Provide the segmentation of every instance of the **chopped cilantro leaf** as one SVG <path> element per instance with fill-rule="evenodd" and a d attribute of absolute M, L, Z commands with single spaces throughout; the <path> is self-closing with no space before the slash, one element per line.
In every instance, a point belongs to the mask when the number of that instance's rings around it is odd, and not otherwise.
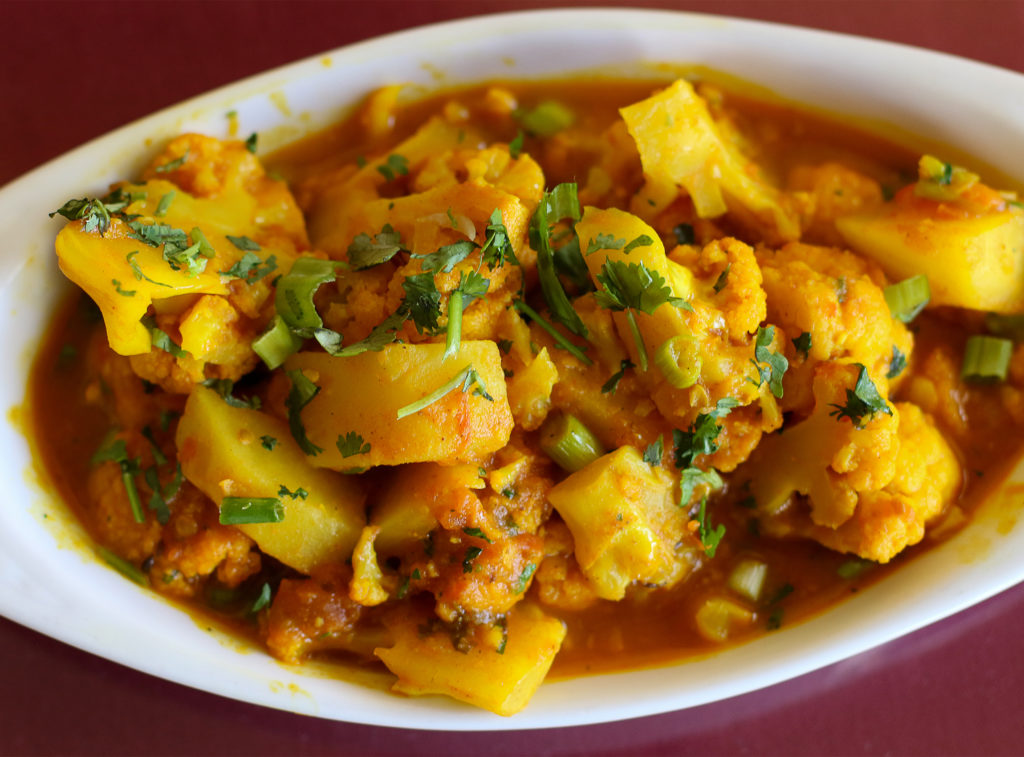
<path fill-rule="evenodd" d="M 766 380 L 773 395 L 780 399 L 783 395 L 782 379 L 789 366 L 788 360 L 781 353 L 773 352 L 768 349 L 774 339 L 775 329 L 773 325 L 768 327 L 759 327 L 755 339 L 755 357 L 751 361 L 758 373 L 757 381 L 747 378 L 759 388 Z"/>
<path fill-rule="evenodd" d="M 364 438 L 353 430 L 343 436 L 339 435 L 336 443 L 337 447 L 343 458 L 347 458 L 352 456 L 369 453 L 371 449 L 371 444 L 364 442 Z"/>
<path fill-rule="evenodd" d="M 404 306 L 416 327 L 419 333 L 435 334 L 439 331 L 438 319 L 441 314 L 441 295 L 436 286 L 433 273 L 424 273 L 406 277 L 402 283 L 405 294 Z"/>
<path fill-rule="evenodd" d="M 621 238 L 616 238 L 610 234 L 598 233 L 594 238 L 590 240 L 586 250 L 586 255 L 589 255 L 600 250 L 619 250 L 623 248 L 625 244 L 625 240 Z"/>
<path fill-rule="evenodd" d="M 517 579 L 515 586 L 513 588 L 513 594 L 520 594 L 525 591 L 529 583 L 530 579 L 535 573 L 537 566 L 533 563 L 529 563 L 523 570 Z"/>
<path fill-rule="evenodd" d="M 693 225 L 682 223 L 672 229 L 678 245 L 692 245 L 695 241 L 695 235 Z"/>
<path fill-rule="evenodd" d="M 651 466 L 661 466 L 664 450 L 663 437 L 659 436 L 656 441 L 647 447 L 643 455 L 643 460 Z"/>
<path fill-rule="evenodd" d="M 260 436 L 261 442 L 261 446 L 269 451 L 273 450 L 277 444 L 277 439 L 271 436 L 267 435 Z"/>
<path fill-rule="evenodd" d="M 316 455 L 324 450 L 310 441 L 307 436 L 301 418 L 301 410 L 319 393 L 320 388 L 304 375 L 301 369 L 285 371 L 291 382 L 291 388 L 285 402 L 289 425 L 293 437 L 305 454 L 310 455 Z"/>
<path fill-rule="evenodd" d="M 907 365 L 907 360 L 905 354 L 900 351 L 896 345 L 893 345 L 891 358 L 886 376 L 887 379 L 893 379 L 900 375 L 905 369 Z"/>
<path fill-rule="evenodd" d="M 463 533 L 472 537 L 481 539 L 489 543 L 494 543 L 480 528 L 472 527 L 462 528 Z"/>
<path fill-rule="evenodd" d="M 258 142 L 258 135 L 255 131 L 245 140 L 244 144 L 245 148 L 251 153 L 254 154 L 257 152 Z"/>
<path fill-rule="evenodd" d="M 853 390 L 846 389 L 846 405 L 831 404 L 836 409 L 829 414 L 839 420 L 848 417 L 857 428 L 863 428 L 865 424 L 865 419 L 869 419 L 877 413 L 892 415 L 892 409 L 888 404 L 885 399 L 880 396 L 864 365 L 854 363 L 859 369 L 858 379 Z"/>
<path fill-rule="evenodd" d="M 171 285 L 153 280 L 144 274 L 135 258 L 139 253 L 138 249 L 130 253 L 125 257 L 130 266 L 136 279 L 140 281 L 144 280 L 155 285 L 167 287 L 171 287 Z"/>
<path fill-rule="evenodd" d="M 248 252 L 260 251 L 261 247 L 258 243 L 246 236 L 238 236 L 226 235 L 226 237 L 237 249 Z"/>
<path fill-rule="evenodd" d="M 698 529 L 698 535 L 708 557 L 714 557 L 716 551 L 718 546 L 725 534 L 725 527 L 722 523 L 712 529 L 708 522 L 706 510 L 707 500 L 705 496 L 701 501 L 697 515 Z"/>
<path fill-rule="evenodd" d="M 518 299 L 513 302 L 514 308 L 528 317 L 549 334 L 555 340 L 555 346 L 568 352 L 587 365 L 593 365 L 593 361 L 583 352 L 585 348 L 581 348 L 574 344 L 535 311 L 524 300 Z"/>
<path fill-rule="evenodd" d="M 485 231 L 485 242 L 481 250 L 481 259 L 492 270 L 503 265 L 508 262 L 514 265 L 520 265 L 509 239 L 509 235 L 504 223 L 501 210 L 496 208 L 492 213 Z"/>
<path fill-rule="evenodd" d="M 277 269 L 276 255 L 271 255 L 264 261 L 258 256 L 251 252 L 247 252 L 227 270 L 220 271 L 221 275 L 244 280 L 251 286 Z"/>
<path fill-rule="evenodd" d="M 639 247 L 651 246 L 653 244 L 653 240 L 647 235 L 643 234 L 638 236 L 623 247 L 623 253 L 628 254 L 633 250 Z"/>
<path fill-rule="evenodd" d="M 300 487 L 293 492 L 289 490 L 286 486 L 281 484 L 277 495 L 279 498 L 288 497 L 292 499 L 302 499 L 304 500 L 308 498 L 308 493 L 304 488 Z"/>
<path fill-rule="evenodd" d="M 421 399 L 400 408 L 397 412 L 397 418 L 400 419 L 418 412 L 441 399 L 455 389 L 459 389 L 464 393 L 472 389 L 472 394 L 480 396 L 489 401 L 493 401 L 493 397 L 488 394 L 486 387 L 478 373 L 471 365 L 467 366 L 447 382 Z"/>
<path fill-rule="evenodd" d="M 377 171 L 384 177 L 386 181 L 393 181 L 399 175 L 408 175 L 408 160 L 404 156 L 397 154 L 390 154 L 383 163 L 377 166 Z"/>
<path fill-rule="evenodd" d="M 478 248 L 474 241 L 464 240 L 443 246 L 433 253 L 422 255 L 414 254 L 413 257 L 422 258 L 421 270 L 435 273 L 442 272 L 446 273 L 451 272 L 455 265 L 461 262 Z"/>
<path fill-rule="evenodd" d="M 215 391 L 229 406 L 246 409 L 260 409 L 261 405 L 261 400 L 257 395 L 247 400 L 233 396 L 234 380 L 224 378 L 218 379 L 211 378 L 203 381 L 202 385 Z"/>
<path fill-rule="evenodd" d="M 304 336 L 309 336 L 313 329 L 322 328 L 324 324 L 315 307 L 314 296 L 320 285 L 335 281 L 337 264 L 332 261 L 305 256 L 297 259 L 288 273 L 280 277 L 277 283 L 275 298 L 275 305 L 277 313 L 291 330 Z"/>
<path fill-rule="evenodd" d="M 714 409 L 706 413 L 701 413 L 686 433 L 677 429 L 673 431 L 675 466 L 680 469 L 691 467 L 698 455 L 710 455 L 718 450 L 717 437 L 723 428 L 714 421 L 726 415 L 739 404 L 735 399 L 726 397 L 719 400 Z"/>
<path fill-rule="evenodd" d="M 648 355 L 645 343 L 633 311 L 638 310 L 652 315 L 658 307 L 665 304 L 687 309 L 693 309 L 687 301 L 672 295 L 672 291 L 660 273 L 648 269 L 644 263 L 627 263 L 615 260 L 606 260 L 596 279 L 604 287 L 595 294 L 595 299 L 600 306 L 613 311 L 625 311 L 638 352 L 640 369 L 645 372 L 648 367 Z"/>
<path fill-rule="evenodd" d="M 522 131 L 518 131 L 516 137 L 508 144 L 510 156 L 513 160 L 517 160 L 522 153 L 524 141 L 524 135 Z"/>
<path fill-rule="evenodd" d="M 797 352 L 806 360 L 812 347 L 812 336 L 810 332 L 802 332 L 797 338 L 791 340 Z"/>
<path fill-rule="evenodd" d="M 727 285 L 728 281 L 728 276 L 731 269 L 731 263 L 729 263 L 717 278 L 715 283 L 713 286 L 713 290 L 716 294 L 721 292 Z"/>
<path fill-rule="evenodd" d="M 615 393 L 619 383 L 624 376 L 627 369 L 634 367 L 634 363 L 627 359 L 620 362 L 620 368 L 601 386 L 601 393 Z"/>
<path fill-rule="evenodd" d="M 150 334 L 152 347 L 159 349 L 170 354 L 176 358 L 182 358 L 188 356 L 189 353 L 171 340 L 168 334 L 159 328 L 152 317 L 147 316 L 142 319 L 142 323 L 148 330 Z"/>
<path fill-rule="evenodd" d="M 262 585 L 259 595 L 251 607 L 249 612 L 253 614 L 257 613 L 269 605 L 272 597 L 272 590 L 270 584 L 265 581 Z"/>
<path fill-rule="evenodd" d="M 576 183 L 558 184 L 551 192 L 545 192 L 530 222 L 529 235 L 531 247 L 537 251 L 537 270 L 542 292 L 552 317 L 575 334 L 585 337 L 587 333 L 586 327 L 573 308 L 556 273 L 554 254 L 551 244 L 551 227 L 564 219 L 574 222 L 581 218 Z"/>
<path fill-rule="evenodd" d="M 389 224 L 385 224 L 380 231 L 372 239 L 367 233 L 361 233 L 355 236 L 347 251 L 349 262 L 356 271 L 372 267 L 386 262 L 399 252 L 407 250 L 402 243 L 400 234 Z"/>
<path fill-rule="evenodd" d="M 120 281 L 116 279 L 111 279 L 111 283 L 114 285 L 116 293 L 119 295 L 129 297 L 136 295 L 136 290 L 129 290 L 123 289 Z"/>
<path fill-rule="evenodd" d="M 473 570 L 472 562 L 483 552 L 483 548 L 472 546 L 466 549 L 465 557 L 462 562 L 463 572 L 466 573 L 471 573 Z"/>

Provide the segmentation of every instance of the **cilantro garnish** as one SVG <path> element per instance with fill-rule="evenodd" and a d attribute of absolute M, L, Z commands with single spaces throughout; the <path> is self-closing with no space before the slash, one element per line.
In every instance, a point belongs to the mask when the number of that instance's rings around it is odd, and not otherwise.
<path fill-rule="evenodd" d="M 155 285 L 167 287 L 171 287 L 172 285 L 156 281 L 145 275 L 137 262 L 134 258 L 139 255 L 139 251 L 137 250 L 130 253 L 126 256 L 126 260 L 131 267 L 136 280 L 144 280 Z"/>
<path fill-rule="evenodd" d="M 261 587 L 260 594 L 254 602 L 249 611 L 252 614 L 257 613 L 269 605 L 272 597 L 272 590 L 270 584 L 266 582 L 264 582 Z"/>
<path fill-rule="evenodd" d="M 145 517 L 134 476 L 140 471 L 140 458 L 129 458 L 124 439 L 116 439 L 99 449 L 90 459 L 90 463 L 94 465 L 106 461 L 111 461 L 119 464 L 122 476 L 122 482 L 126 491 L 134 520 L 138 523 L 144 523 Z"/>
<path fill-rule="evenodd" d="M 692 245 L 695 241 L 695 235 L 693 225 L 682 223 L 672 229 L 678 245 Z"/>
<path fill-rule="evenodd" d="M 238 236 L 226 235 L 226 237 L 237 249 L 248 252 L 251 251 L 260 251 L 261 247 L 258 243 L 246 236 Z"/>
<path fill-rule="evenodd" d="M 120 281 L 116 279 L 111 279 L 111 283 L 115 286 L 115 290 L 118 295 L 130 297 L 136 295 L 136 290 L 129 290 L 123 289 Z"/>
<path fill-rule="evenodd" d="M 709 558 L 714 556 L 718 546 L 725 534 L 725 527 L 722 523 L 712 529 L 708 523 L 706 510 L 707 498 L 705 497 L 701 499 L 696 519 L 698 523 L 698 536 Z"/>
<path fill-rule="evenodd" d="M 551 324 L 538 314 L 524 300 L 518 299 L 513 302 L 514 308 L 528 317 L 549 334 L 555 342 L 555 346 L 568 352 L 587 365 L 592 365 L 593 361 L 583 352 L 585 348 L 581 348 L 571 342 Z"/>
<path fill-rule="evenodd" d="M 625 244 L 625 240 L 621 238 L 616 238 L 610 234 L 598 233 L 589 243 L 586 250 L 586 255 L 590 255 L 600 250 L 619 250 L 623 248 Z"/>
<path fill-rule="evenodd" d="M 863 428 L 865 424 L 865 419 L 869 419 L 877 413 L 892 415 L 892 409 L 880 395 L 865 366 L 861 364 L 855 364 L 859 369 L 858 379 L 853 390 L 846 389 L 846 405 L 831 404 L 836 409 L 829 414 L 839 420 L 848 417 L 857 428 Z"/>
<path fill-rule="evenodd" d="M 773 395 L 780 399 L 783 395 L 782 379 L 789 366 L 788 360 L 780 353 L 772 352 L 767 348 L 773 343 L 775 330 L 773 325 L 766 327 L 759 327 L 755 339 L 755 358 L 750 360 L 757 371 L 758 380 L 747 378 L 752 383 L 760 387 L 766 380 Z"/>
<path fill-rule="evenodd" d="M 407 251 L 403 245 L 400 234 L 389 224 L 385 224 L 379 232 L 371 238 L 367 233 L 361 233 L 356 235 L 347 250 L 349 262 L 356 271 L 379 265 L 389 260 L 400 251 Z"/>
<path fill-rule="evenodd" d="M 537 565 L 529 562 L 517 579 L 513 589 L 513 594 L 520 594 L 525 591 L 531 578 L 535 573 Z"/>
<path fill-rule="evenodd" d="M 462 529 L 463 533 L 472 537 L 481 539 L 489 543 L 494 543 L 490 538 L 489 539 L 482 529 L 474 527 L 467 527 Z"/>
<path fill-rule="evenodd" d="M 155 172 L 160 173 L 165 173 L 174 171 L 181 167 L 188 160 L 189 152 L 187 149 L 184 154 L 179 157 L 159 166 L 155 167 Z"/>
<path fill-rule="evenodd" d="M 624 376 L 627 369 L 634 367 L 634 365 L 630 360 L 626 359 L 620 362 L 620 368 L 601 386 L 601 393 L 610 393 L 614 394 L 620 381 Z"/>
<path fill-rule="evenodd" d="M 268 435 L 264 435 L 260 437 L 261 441 L 261 446 L 271 452 L 275 447 L 277 443 L 277 439 Z"/>
<path fill-rule="evenodd" d="M 371 444 L 364 442 L 364 438 L 353 430 L 343 436 L 339 435 L 336 443 L 337 447 L 343 458 L 369 453 L 371 449 Z"/>
<path fill-rule="evenodd" d="M 537 267 L 542 293 L 553 318 L 577 335 L 585 337 L 587 333 L 586 327 L 573 308 L 557 275 L 555 268 L 554 252 L 551 245 L 551 227 L 562 220 L 577 221 L 581 217 L 576 183 L 558 184 L 551 192 L 544 193 L 531 221 L 529 232 L 530 244 L 537 252 Z"/>
<path fill-rule="evenodd" d="M 222 378 L 217 379 L 211 378 L 203 381 L 202 386 L 209 388 L 216 392 L 223 400 L 227 404 L 233 407 L 247 409 L 260 409 L 261 405 L 261 400 L 257 395 L 247 400 L 233 396 L 234 381 L 230 379 Z"/>
<path fill-rule="evenodd" d="M 661 466 L 664 450 L 663 438 L 659 436 L 656 441 L 647 447 L 643 454 L 643 460 L 651 466 Z"/>
<path fill-rule="evenodd" d="M 508 232 L 503 220 L 501 210 L 496 208 L 492 213 L 485 231 L 485 244 L 480 248 L 482 261 L 492 270 L 509 262 L 515 265 L 519 264 L 509 238 Z"/>
<path fill-rule="evenodd" d="M 302 336 L 309 336 L 313 329 L 323 328 L 323 322 L 316 310 L 313 296 L 321 285 L 335 280 L 337 262 L 310 257 L 300 257 L 294 263 L 290 271 L 278 279 L 275 297 L 275 305 L 277 313 L 292 331 Z"/>
<path fill-rule="evenodd" d="M 463 240 L 439 248 L 435 252 L 424 255 L 412 254 L 416 258 L 422 258 L 421 267 L 423 271 L 435 273 L 442 272 L 447 273 L 452 271 L 455 265 L 461 262 L 478 248 L 474 242 L 467 240 Z"/>
<path fill-rule="evenodd" d="M 612 311 L 625 311 L 638 351 L 641 371 L 646 371 L 648 367 L 648 356 L 645 343 L 633 311 L 638 310 L 652 315 L 658 307 L 666 303 L 676 307 L 692 309 L 688 302 L 672 295 L 671 289 L 659 272 L 648 269 L 644 263 L 626 263 L 622 261 L 606 260 L 596 278 L 605 287 L 596 293 L 595 297 L 599 305 Z"/>
<path fill-rule="evenodd" d="M 258 256 L 251 252 L 247 252 L 228 269 L 218 272 L 222 275 L 243 280 L 251 286 L 277 269 L 276 255 L 270 255 L 265 261 Z"/>
<path fill-rule="evenodd" d="M 721 292 L 727 285 L 728 281 L 728 276 L 731 269 L 731 263 L 729 263 L 717 278 L 715 283 L 713 286 L 713 290 L 716 294 Z"/>
<path fill-rule="evenodd" d="M 254 132 L 245 140 L 244 144 L 245 148 L 251 153 L 254 154 L 257 152 L 258 140 L 258 134 Z"/>
<path fill-rule="evenodd" d="M 424 273 L 407 277 L 401 284 L 406 295 L 403 304 L 405 311 L 412 320 L 419 333 L 435 334 L 439 330 L 438 319 L 441 313 L 440 301 L 442 296 L 436 287 L 433 273 Z"/>
<path fill-rule="evenodd" d="M 98 230 L 101 236 L 110 228 L 110 213 L 107 207 L 101 200 L 85 198 L 79 200 L 72 199 L 68 201 L 59 209 L 49 214 L 51 218 L 58 214 L 69 220 L 85 220 L 83 230 L 88 233 Z"/>
<path fill-rule="evenodd" d="M 476 370 L 469 364 L 451 379 L 440 387 L 419 400 L 398 409 L 397 414 L 398 419 L 414 414 L 435 403 L 454 390 L 459 389 L 464 393 L 472 389 L 472 394 L 480 396 L 489 401 L 493 401 L 493 397 L 487 393 L 486 386 Z"/>
<path fill-rule="evenodd" d="M 791 340 L 797 352 L 806 360 L 812 347 L 812 336 L 810 332 L 802 332 L 797 338 Z"/>
<path fill-rule="evenodd" d="M 304 500 L 308 498 L 308 491 L 301 487 L 297 488 L 294 492 L 289 490 L 285 485 L 281 484 L 277 495 L 279 498 L 288 497 L 292 499 L 302 499 Z"/>
<path fill-rule="evenodd" d="M 408 175 L 408 161 L 404 156 L 397 154 L 390 154 L 383 163 L 377 166 L 377 171 L 389 182 L 394 180 L 397 175 Z"/>
<path fill-rule="evenodd" d="M 483 552 L 483 548 L 472 546 L 466 549 L 465 557 L 462 562 L 463 572 L 466 573 L 471 573 L 473 570 L 472 562 Z"/>
<path fill-rule="evenodd" d="M 511 158 L 515 160 L 519 158 L 523 150 L 524 136 L 523 131 L 518 131 L 516 136 L 508 145 Z"/>
<path fill-rule="evenodd" d="M 695 466 L 694 462 L 697 456 L 714 454 L 719 448 L 717 440 L 722 428 L 716 421 L 729 413 L 738 403 L 735 399 L 726 397 L 719 400 L 715 408 L 706 413 L 701 413 L 687 431 L 673 430 L 673 455 L 676 468 L 681 471 L 680 490 L 680 506 L 688 505 L 697 484 L 705 484 L 713 490 L 722 486 L 722 479 L 713 468 L 705 471 Z"/>
<path fill-rule="evenodd" d="M 890 380 L 900 375 L 905 369 L 907 365 L 907 360 L 905 354 L 900 351 L 894 344 L 886 378 Z"/>
<path fill-rule="evenodd" d="M 653 240 L 646 233 L 638 236 L 623 247 L 623 254 L 628 254 L 633 250 L 639 247 L 650 246 L 653 244 Z"/>
<path fill-rule="evenodd" d="M 148 330 L 150 334 L 152 347 L 156 348 L 168 353 L 175 358 L 182 358 L 188 356 L 189 353 L 171 340 L 168 334 L 158 327 L 152 317 L 147 316 L 142 319 L 142 323 Z"/>
<path fill-rule="evenodd" d="M 320 388 L 304 375 L 301 369 L 285 371 L 291 382 L 291 388 L 285 402 L 288 416 L 289 426 L 293 437 L 303 451 L 308 455 L 317 455 L 324 449 L 309 441 L 301 417 L 301 410 L 319 393 Z"/>

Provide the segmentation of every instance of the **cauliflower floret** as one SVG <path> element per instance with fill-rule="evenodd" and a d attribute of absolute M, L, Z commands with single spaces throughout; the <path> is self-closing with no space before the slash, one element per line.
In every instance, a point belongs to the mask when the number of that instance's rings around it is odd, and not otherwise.
<path fill-rule="evenodd" d="M 814 539 L 828 547 L 885 563 L 904 548 L 921 540 L 926 525 L 942 513 L 960 486 L 960 468 L 954 453 L 926 415 L 917 406 L 904 402 L 860 416 L 843 417 L 840 408 L 855 409 L 854 392 L 864 393 L 859 367 L 827 362 L 816 367 L 814 382 L 815 409 L 811 416 L 779 436 L 766 439 L 743 471 L 760 514 L 763 533 L 774 536 L 801 536 Z M 791 498 L 793 493 L 806 496 L 807 509 Z M 881 396 L 873 405 L 880 408 Z"/>
<path fill-rule="evenodd" d="M 834 222 L 837 217 L 874 208 L 884 202 L 880 184 L 873 179 L 841 163 L 829 162 L 818 165 L 798 165 L 790 172 L 787 184 L 788 189 L 810 193 L 813 212 L 810 221 L 802 236 L 804 240 L 827 245 L 840 246 L 846 244 L 835 228 Z"/>
<path fill-rule="evenodd" d="M 792 243 L 776 251 L 759 249 L 757 255 L 767 296 L 767 315 L 769 322 L 778 324 L 792 340 L 810 334 L 810 347 L 805 356 L 789 339 L 784 346 L 791 366 L 784 379 L 785 392 L 781 402 L 782 410 L 807 414 L 813 405 L 812 384 L 816 365 L 821 361 L 838 360 L 863 364 L 881 381 L 880 391 L 887 393 L 886 375 L 896 350 L 908 357 L 913 347 L 913 337 L 902 323 L 892 318 L 881 288 L 886 283 L 883 274 L 873 263 L 838 249 Z"/>

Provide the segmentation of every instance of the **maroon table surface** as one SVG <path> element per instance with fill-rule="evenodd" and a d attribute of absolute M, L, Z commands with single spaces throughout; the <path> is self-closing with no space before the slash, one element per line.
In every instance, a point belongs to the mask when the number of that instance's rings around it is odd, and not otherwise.
<path fill-rule="evenodd" d="M 1020 707 L 1024 681 L 1024 587 L 1017 587 L 961 614 L 855 658 L 763 691 L 689 710 L 625 722 L 556 730 L 479 734 L 409 731 L 337 723 L 259 708 L 165 682 L 97 658 L 0 618 L 0 754 L 366 754 L 526 755 L 699 754 L 1024 754 L 1024 719 Z M 364 0 L 360 2 L 1 2 L 4 42 L 0 47 L 0 184 L 96 136 L 170 104 L 247 75 L 375 35 L 446 19 L 548 5 L 518 0 Z M 620 4 L 732 15 L 876 37 L 936 49 L 1024 72 L 1024 3 L 977 0 L 919 1 L 710 0 L 703 2 L 649 2 Z"/>

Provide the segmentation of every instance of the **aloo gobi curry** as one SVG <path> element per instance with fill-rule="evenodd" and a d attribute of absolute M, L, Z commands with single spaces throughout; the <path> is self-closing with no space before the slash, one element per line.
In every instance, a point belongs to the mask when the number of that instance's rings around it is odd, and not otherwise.
<path fill-rule="evenodd" d="M 443 694 L 506 716 L 524 707 L 545 676 L 654 665 L 773 632 L 847 597 L 910 554 L 958 529 L 1006 472 L 1024 427 L 1024 320 L 1024 212 L 1015 197 L 939 155 L 916 155 L 836 123 L 683 79 L 666 82 L 492 83 L 406 104 L 395 86 L 376 91 L 340 126 L 260 160 L 257 135 L 229 141 L 188 133 L 170 141 L 140 176 L 55 211 L 68 220 L 55 241 L 60 268 L 84 293 L 60 312 L 33 372 L 35 434 L 49 473 L 112 565 L 154 591 L 221 618 L 289 664 L 314 656 L 385 666 L 403 695 Z"/>

